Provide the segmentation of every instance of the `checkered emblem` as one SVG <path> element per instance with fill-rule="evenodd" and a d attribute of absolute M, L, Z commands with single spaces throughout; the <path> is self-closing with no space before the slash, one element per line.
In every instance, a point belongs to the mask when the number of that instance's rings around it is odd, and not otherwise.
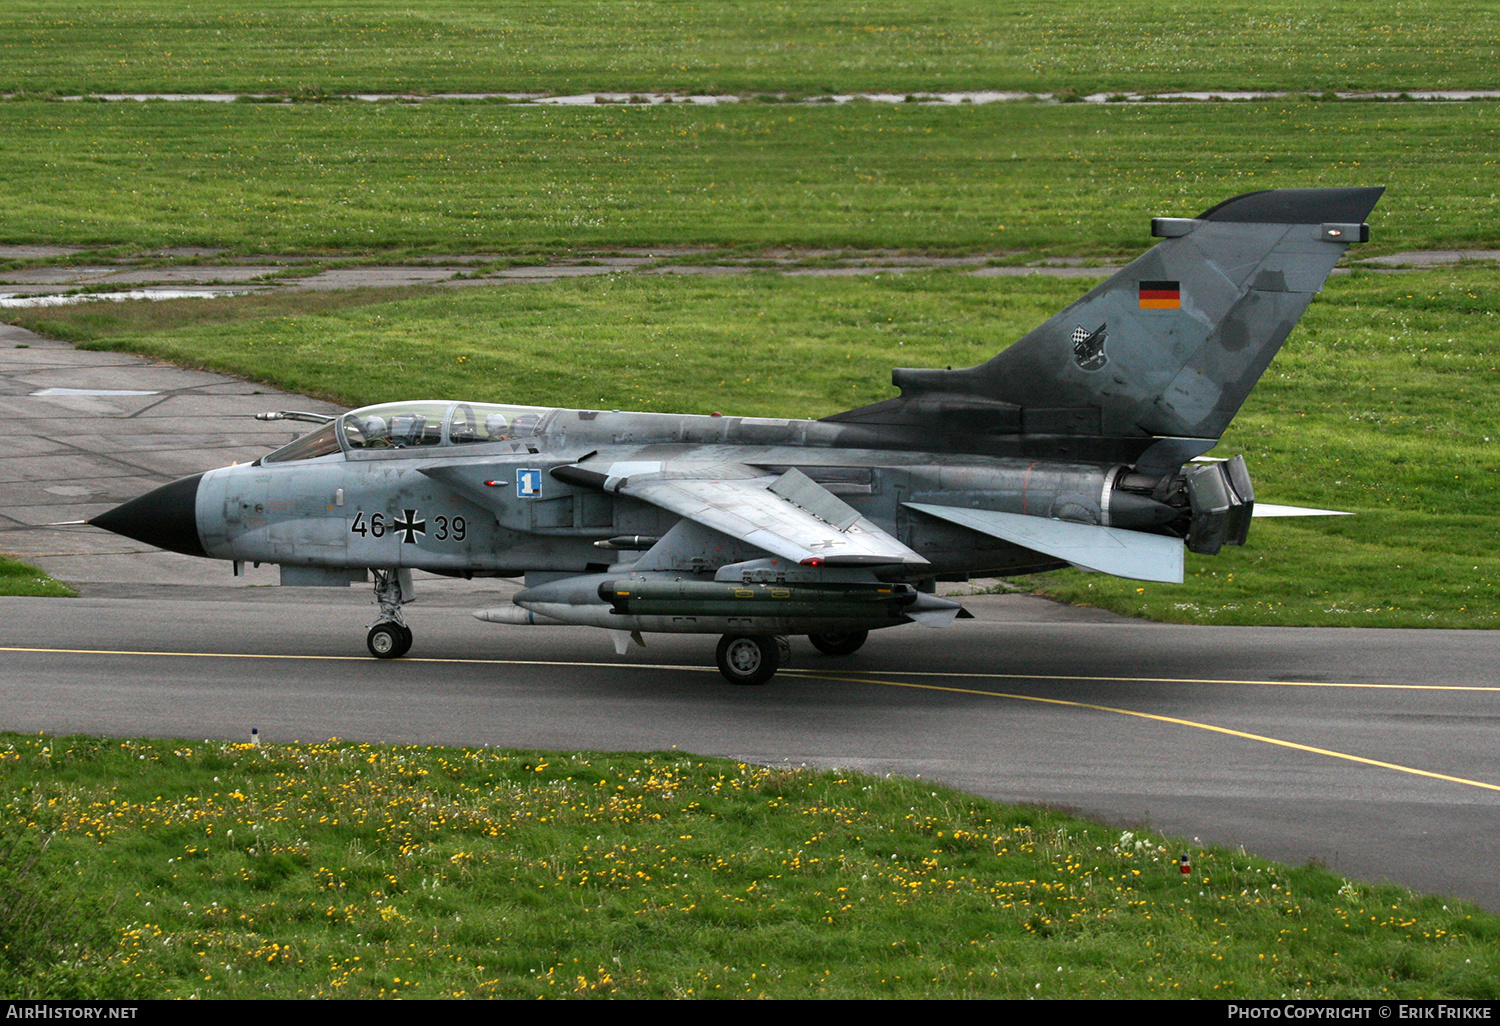
<path fill-rule="evenodd" d="M 1103 350 L 1107 337 L 1106 325 L 1102 324 L 1093 333 L 1081 326 L 1076 327 L 1071 337 L 1074 353 L 1075 364 L 1081 369 L 1087 371 L 1096 371 L 1104 367 L 1109 361 Z"/>

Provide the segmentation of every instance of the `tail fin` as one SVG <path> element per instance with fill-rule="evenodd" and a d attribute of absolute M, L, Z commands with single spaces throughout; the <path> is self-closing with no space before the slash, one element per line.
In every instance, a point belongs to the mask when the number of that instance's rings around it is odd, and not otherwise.
<path fill-rule="evenodd" d="M 828 418 L 853 423 L 911 423 L 918 410 L 981 405 L 1008 412 L 1012 426 L 996 433 L 1218 439 L 1349 244 L 1368 240 L 1366 218 L 1384 187 L 1274 190 L 1248 193 L 1223 202 L 1192 219 L 1156 218 L 1151 232 L 1163 241 L 985 364 L 963 370 L 895 370 L 892 379 L 902 391 L 900 398 Z"/>

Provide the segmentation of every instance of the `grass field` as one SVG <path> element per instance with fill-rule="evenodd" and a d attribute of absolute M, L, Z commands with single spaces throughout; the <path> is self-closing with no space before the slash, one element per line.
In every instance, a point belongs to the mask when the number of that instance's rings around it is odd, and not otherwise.
<path fill-rule="evenodd" d="M 1175 846 L 1144 830 L 1122 832 L 1041 810 L 1004 807 L 923 782 L 759 767 L 668 752 L 645 756 L 389 747 L 342 743 L 268 745 L 0 736 L 0 789 L 5 795 L 0 872 L 0 985 L 11 998 L 72 997 L 984 997 L 1497 998 L 1500 919 L 1450 899 L 1416 897 L 1398 887 L 1358 885 L 1314 866 L 1294 869 L 1226 849 Z"/>
<path fill-rule="evenodd" d="M 1490 88 L 1500 86 L 1500 16 L 1490 5 L 1428 0 L 1381 8 L 1348 0 L 1327 0 L 1315 9 L 1283 0 L 1202 5 L 1181 0 L 1144 4 L 1116 0 L 1083 6 L 971 0 L 914 0 L 896 6 L 811 0 L 797 4 L 554 0 L 544 5 L 476 5 L 440 0 L 416 8 L 387 0 L 327 0 L 314 8 L 288 0 L 220 4 L 209 10 L 185 0 L 129 0 L 104 6 L 72 0 L 10 0 L 0 17 L 0 90 L 69 93 L 160 92 L 364 92 L 670 90 L 684 92 L 918 90 L 1092 90 Z"/>
<path fill-rule="evenodd" d="M 895 107 L 622 107 L 556 108 L 453 104 L 427 106 L 0 103 L 0 139 L 9 172 L 0 183 L 0 242 L 82 244 L 125 247 L 206 246 L 244 253 L 532 253 L 580 248 L 678 246 L 839 247 L 1098 255 L 1143 250 L 1152 215 L 1190 216 L 1237 193 L 1260 188 L 1384 184 L 1390 189 L 1373 216 L 1374 241 L 1359 252 L 1500 245 L 1500 202 L 1493 187 L 1500 154 L 1500 106 L 1492 104 L 1400 105 L 1277 101 L 1252 105 Z"/>
<path fill-rule="evenodd" d="M 983 361 L 1086 290 L 1087 282 L 1045 277 L 981 278 L 944 271 L 853 278 L 620 276 L 391 298 L 374 295 L 249 297 L 226 301 L 94 305 L 27 312 L 20 322 L 44 333 L 250 377 L 355 406 L 393 399 L 438 396 L 576 407 L 817 417 L 888 397 L 891 366 L 964 366 Z M 1261 500 L 1352 511 L 1353 517 L 1256 522 L 1247 548 L 1189 559 L 1188 583 L 1172 587 L 1073 573 L 1036 579 L 1049 593 L 1138 615 L 1183 622 L 1454 627 L 1500 627 L 1500 560 L 1494 553 L 1494 484 L 1500 465 L 1500 355 L 1495 342 L 1497 294 L 1493 270 L 1462 268 L 1398 274 L 1362 271 L 1331 279 L 1214 453 L 1246 455 Z"/>
<path fill-rule="evenodd" d="M 66 585 L 51 578 L 36 568 L 0 553 L 0 595 L 13 596 L 74 597 L 75 592 Z"/>

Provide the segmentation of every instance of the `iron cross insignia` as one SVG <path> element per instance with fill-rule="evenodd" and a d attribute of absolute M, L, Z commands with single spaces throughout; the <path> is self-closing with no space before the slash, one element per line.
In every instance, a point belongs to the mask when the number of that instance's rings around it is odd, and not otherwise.
<path fill-rule="evenodd" d="M 426 534 L 426 520 L 416 520 L 419 511 L 412 509 L 406 509 L 404 519 L 392 520 L 392 530 L 403 533 L 403 542 L 407 544 L 414 544 L 416 534 Z"/>

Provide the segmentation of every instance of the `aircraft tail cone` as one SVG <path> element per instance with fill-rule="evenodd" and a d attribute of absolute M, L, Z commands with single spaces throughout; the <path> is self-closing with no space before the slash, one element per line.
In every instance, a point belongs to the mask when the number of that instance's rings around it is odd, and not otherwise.
<path fill-rule="evenodd" d="M 105 512 L 87 521 L 91 525 L 166 550 L 202 557 L 207 556 L 197 529 L 196 500 L 199 483 L 203 475 L 198 474 L 168 484 Z"/>

